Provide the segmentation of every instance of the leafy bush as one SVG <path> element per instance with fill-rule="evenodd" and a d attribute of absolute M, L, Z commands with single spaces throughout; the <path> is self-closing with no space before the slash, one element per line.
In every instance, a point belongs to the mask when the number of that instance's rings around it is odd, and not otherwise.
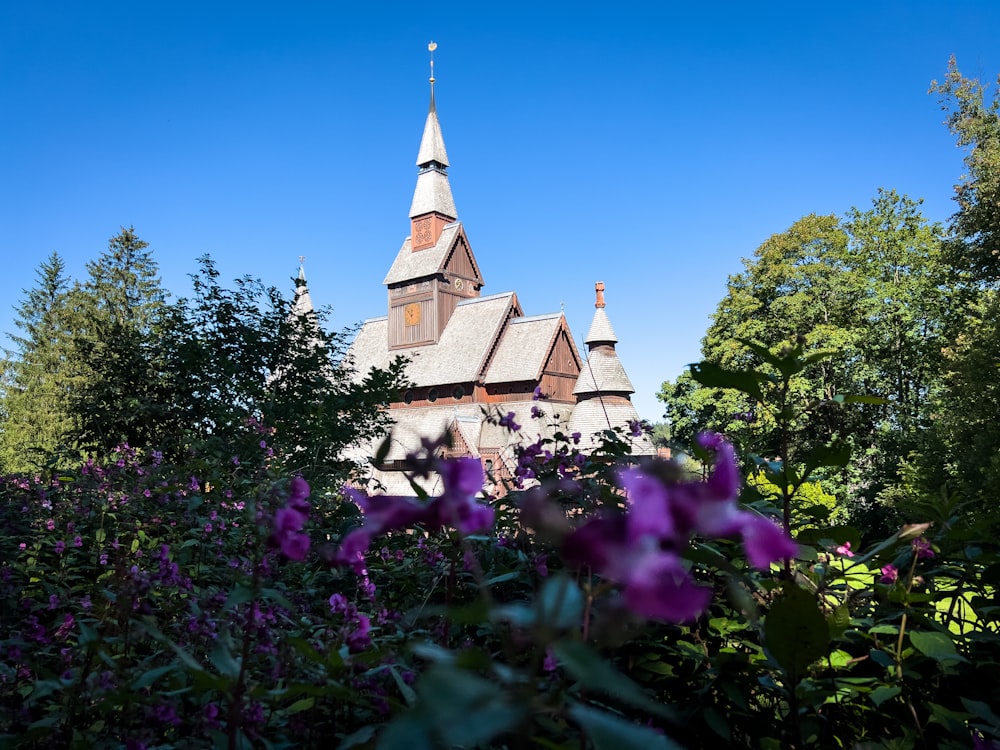
<path fill-rule="evenodd" d="M 857 529 L 832 524 L 812 503 L 797 500 L 815 473 L 850 460 L 840 443 L 785 444 L 784 458 L 755 458 L 760 474 L 777 492 L 749 490 L 726 440 L 705 434 L 691 450 L 709 468 L 706 479 L 693 479 L 671 461 L 630 462 L 626 434 L 608 432 L 603 449 L 586 456 L 577 451 L 578 435 L 559 434 L 520 448 L 515 481 L 500 498 L 478 498 L 483 476 L 477 460 L 443 460 L 439 443 L 408 459 L 411 473 L 440 472 L 446 491 L 439 497 L 371 497 L 352 489 L 324 497 L 284 469 L 271 452 L 272 428 L 251 420 L 234 431 L 231 444 L 254 447 L 223 462 L 218 450 L 174 464 L 123 446 L 109 460 L 50 477 L 7 476 L 0 489 L 0 743 L 13 747 L 183 748 L 356 747 L 664 748 L 669 747 L 954 747 L 985 746 L 999 738 L 997 548 L 955 498 L 924 507 L 925 521 L 868 544 Z M 814 357 L 794 347 L 772 357 L 767 372 L 698 371 L 716 386 L 781 394 Z M 784 420 L 809 420 L 794 404 L 761 402 L 759 408 L 772 409 L 778 436 Z M 839 398 L 829 408 L 850 408 L 850 399 Z"/>

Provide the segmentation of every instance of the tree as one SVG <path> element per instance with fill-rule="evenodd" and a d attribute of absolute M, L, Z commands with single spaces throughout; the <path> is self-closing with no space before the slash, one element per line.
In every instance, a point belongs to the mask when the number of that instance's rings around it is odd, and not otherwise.
<path fill-rule="evenodd" d="M 991 99 L 987 100 L 987 89 L 976 79 L 963 77 L 953 56 L 949 61 L 948 72 L 943 82 L 932 81 L 930 92 L 940 95 L 942 109 L 949 114 L 945 122 L 952 134 L 956 136 L 958 146 L 967 149 L 965 159 L 967 173 L 955 189 L 959 210 L 952 218 L 951 226 L 953 241 L 948 244 L 949 260 L 959 269 L 968 273 L 975 282 L 1000 283 L 1000 75 Z"/>
<path fill-rule="evenodd" d="M 851 438 L 855 446 L 855 461 L 834 483 L 827 477 L 826 487 L 860 507 L 894 498 L 893 491 L 902 481 L 898 460 L 923 446 L 922 436 L 930 417 L 930 395 L 939 382 L 941 351 L 949 318 L 948 269 L 941 259 L 941 227 L 925 221 L 916 202 L 893 191 L 880 190 L 868 211 L 852 208 L 841 222 L 832 216 L 805 216 L 785 232 L 769 238 L 745 264 L 745 272 L 732 277 L 701 347 L 705 361 L 732 371 L 760 368 L 764 362 L 748 341 L 776 353 L 803 342 L 812 350 L 834 350 L 836 356 L 814 359 L 787 397 L 803 405 L 810 418 L 792 438 L 800 445 L 816 446 L 833 438 Z M 777 458 L 782 439 L 747 395 L 706 387 L 687 374 L 660 390 L 675 435 L 689 439 L 701 429 L 723 430 L 747 450 Z M 840 409 L 836 397 L 847 395 L 877 396 L 877 402 Z"/>
<path fill-rule="evenodd" d="M 850 289 L 844 282 L 847 237 L 834 216 L 809 215 L 795 222 L 787 231 L 770 236 L 756 251 L 753 260 L 744 260 L 745 271 L 729 278 L 727 294 L 719 304 L 701 345 L 703 359 L 725 368 L 746 370 L 763 366 L 762 359 L 742 342 L 752 341 L 772 350 L 792 344 L 797 338 L 807 337 L 810 346 L 822 349 L 843 349 L 852 333 L 843 327 L 844 309 L 850 306 Z M 659 396 L 665 403 L 674 439 L 690 444 L 696 432 L 704 430 L 722 431 L 739 445 L 742 454 L 777 455 L 780 449 L 772 427 L 747 396 L 702 386 L 685 373 L 674 383 L 665 383 Z M 839 381 L 829 360 L 815 364 L 809 380 L 798 381 L 805 390 L 793 395 L 799 398 L 823 399 L 833 397 Z"/>
<path fill-rule="evenodd" d="M 73 390 L 71 406 L 77 425 L 77 439 L 82 449 L 106 454 L 122 443 L 138 446 L 156 443 L 158 424 L 154 416 L 170 402 L 171 394 L 157 362 L 156 330 L 161 321 L 166 297 L 158 275 L 158 266 L 147 243 L 137 236 L 133 227 L 124 228 L 109 240 L 108 248 L 98 259 L 87 264 L 89 279 L 75 290 L 81 308 L 80 325 L 74 335 L 80 385 Z"/>
<path fill-rule="evenodd" d="M 70 283 L 65 273 L 65 262 L 54 252 L 38 267 L 36 287 L 24 291 L 25 297 L 18 307 L 15 324 L 22 333 L 18 335 L 8 334 L 16 349 L 6 351 L 2 385 L 3 425 L 0 434 L 0 469 L 9 472 L 37 471 L 49 463 L 56 453 L 70 442 L 73 424 L 69 409 L 69 400 L 76 383 L 70 364 L 73 352 L 72 337 L 75 322 Z"/>
<path fill-rule="evenodd" d="M 1000 395 L 997 384 L 1000 380 L 1000 241 L 1000 84 L 989 98 L 987 90 L 977 79 L 963 77 L 952 57 L 943 83 L 932 82 L 931 91 L 940 95 L 943 110 L 949 113 L 946 123 L 960 147 L 965 148 L 966 173 L 955 189 L 959 211 L 951 218 L 946 256 L 960 272 L 955 285 L 964 294 L 954 306 L 960 317 L 945 346 L 943 386 L 934 403 L 934 435 L 940 442 L 939 451 L 922 455 L 917 467 L 927 492 L 939 492 L 944 466 L 949 485 L 974 504 L 979 514 L 994 514 L 996 489 L 1000 476 Z"/>
<path fill-rule="evenodd" d="M 194 295 L 171 305 L 159 334 L 158 347 L 163 356 L 164 382 L 171 383 L 171 412 L 163 416 L 160 445 L 174 454 L 194 448 L 201 453 L 223 453 L 228 461 L 235 450 L 248 455 L 262 438 L 285 468 L 331 488 L 343 482 L 355 467 L 345 456 L 346 449 L 385 432 L 388 422 L 387 408 L 402 386 L 402 359 L 386 370 L 357 374 L 344 359 L 349 333 L 325 331 L 326 310 L 294 316 L 292 301 L 248 276 L 237 280 L 232 291 L 219 285 L 217 269 L 208 257 L 203 257 L 200 271 L 192 276 Z"/>

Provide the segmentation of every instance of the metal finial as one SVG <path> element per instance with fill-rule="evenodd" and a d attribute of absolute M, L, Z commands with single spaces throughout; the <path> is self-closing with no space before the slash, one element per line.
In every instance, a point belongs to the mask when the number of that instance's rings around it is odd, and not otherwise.
<path fill-rule="evenodd" d="M 299 257 L 300 265 L 304 264 L 305 257 L 304 255 L 300 255 Z"/>
<path fill-rule="evenodd" d="M 430 80 L 432 92 L 433 94 L 433 87 L 435 82 L 434 71 L 434 58 L 433 54 L 437 47 L 438 46 L 436 42 L 432 41 L 428 44 L 428 48 L 430 55 Z"/>

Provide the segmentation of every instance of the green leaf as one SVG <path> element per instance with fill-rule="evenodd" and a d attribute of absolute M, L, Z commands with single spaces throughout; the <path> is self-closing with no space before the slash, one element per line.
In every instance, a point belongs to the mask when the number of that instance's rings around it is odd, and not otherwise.
<path fill-rule="evenodd" d="M 831 640 L 838 638 L 846 631 L 850 624 L 850 614 L 847 605 L 840 605 L 833 610 L 828 619 L 829 636 Z"/>
<path fill-rule="evenodd" d="M 435 750 L 429 734 L 430 729 L 422 716 L 412 713 L 404 713 L 389 724 L 380 735 L 376 747 L 380 750 Z M 365 728 L 351 735 L 340 744 L 338 748 L 353 747 L 367 743 L 374 733 L 375 728 Z"/>
<path fill-rule="evenodd" d="M 435 665 L 418 682 L 416 690 L 421 700 L 424 715 L 430 720 L 436 734 L 446 746 L 461 745 L 471 746 L 488 742 L 502 732 L 510 730 L 520 722 L 523 716 L 523 708 L 509 703 L 503 689 L 498 685 L 466 671 L 442 665 Z"/>
<path fill-rule="evenodd" d="M 980 720 L 985 721 L 995 728 L 1000 729 L 1000 717 L 992 710 L 988 704 L 962 697 L 961 701 L 966 710 L 973 714 Z"/>
<path fill-rule="evenodd" d="M 781 597 L 766 615 L 764 625 L 766 646 L 780 666 L 795 680 L 805 672 L 809 665 L 827 653 L 829 640 L 829 628 L 814 596 L 808 592 L 794 585 L 789 585 Z"/>
<path fill-rule="evenodd" d="M 760 389 L 759 380 L 760 376 L 756 372 L 744 370 L 733 370 L 725 369 L 711 362 L 705 361 L 690 365 L 691 376 L 701 384 L 709 387 L 728 388 L 735 389 L 746 393 L 758 401 L 763 401 L 763 395 Z"/>
<path fill-rule="evenodd" d="M 939 662 L 948 661 L 967 661 L 957 651 L 951 638 L 944 633 L 933 631 L 909 631 L 909 638 L 913 647 L 925 655 Z"/>
<path fill-rule="evenodd" d="M 253 600 L 256 595 L 253 588 L 241 583 L 235 586 L 228 596 L 223 609 L 230 609 L 240 604 L 246 603 Z"/>
<path fill-rule="evenodd" d="M 889 700 L 899 695 L 902 691 L 901 687 L 895 686 L 885 686 L 883 685 L 873 690 L 869 696 L 872 702 L 876 707 Z"/>
<path fill-rule="evenodd" d="M 584 603 L 584 595 L 578 584 L 565 573 L 560 573 L 547 579 L 539 592 L 536 604 L 538 611 L 538 622 L 553 628 L 560 629 L 572 628 L 580 625 L 583 613 Z"/>
<path fill-rule="evenodd" d="M 220 637 L 216 642 L 211 652 L 209 657 L 212 664 L 220 674 L 234 680 L 239 676 L 240 670 L 240 665 L 238 660 L 233 657 L 224 639 Z"/>
<path fill-rule="evenodd" d="M 633 723 L 603 711 L 578 703 L 574 703 L 569 706 L 568 713 L 581 727 L 594 746 L 595 750 L 664 750 L 681 749 L 678 745 L 649 727 Z"/>
<path fill-rule="evenodd" d="M 137 691 L 150 686 L 156 682 L 161 677 L 177 669 L 177 664 L 172 664 L 150 670 L 144 673 L 132 683 L 130 690 Z"/>
<path fill-rule="evenodd" d="M 670 720 L 676 720 L 674 712 L 668 707 L 650 697 L 634 682 L 603 659 L 584 643 L 576 641 L 566 641 L 553 644 L 553 649 L 562 667 L 580 683 L 581 687 L 614 697 L 624 702 Z"/>
<path fill-rule="evenodd" d="M 877 649 L 870 649 L 869 654 L 870 658 L 876 663 L 883 667 L 890 667 L 894 665 L 895 661 L 892 655 L 883 650 Z M 894 629 L 890 632 L 897 633 L 898 629 Z"/>
<path fill-rule="evenodd" d="M 404 681 L 399 673 L 395 665 L 389 667 L 389 670 L 400 692 L 409 706 L 414 706 L 417 702 L 417 695 L 410 685 Z"/>
<path fill-rule="evenodd" d="M 836 440 L 827 445 L 818 446 L 800 460 L 805 466 L 803 477 L 808 478 L 817 468 L 826 467 L 844 468 L 850 461 L 852 450 L 850 444 L 842 440 Z"/>
<path fill-rule="evenodd" d="M 311 696 L 297 700 L 286 709 L 286 713 L 290 715 L 311 709 L 314 705 L 315 701 L 314 697 Z"/>

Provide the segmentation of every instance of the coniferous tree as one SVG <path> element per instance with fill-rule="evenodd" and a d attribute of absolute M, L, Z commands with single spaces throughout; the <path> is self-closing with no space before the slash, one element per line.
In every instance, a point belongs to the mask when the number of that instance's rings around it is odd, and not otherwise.
<path fill-rule="evenodd" d="M 96 260 L 86 264 L 89 278 L 78 287 L 82 316 L 74 339 L 80 371 L 80 387 L 73 391 L 72 408 L 77 424 L 77 437 L 83 449 L 105 454 L 119 444 L 148 445 L 155 442 L 156 419 L 150 418 L 169 401 L 170 394 L 164 387 L 157 362 L 156 330 L 165 306 L 166 294 L 160 283 L 157 264 L 147 243 L 137 236 L 133 226 L 110 238 L 107 250 Z"/>
<path fill-rule="evenodd" d="M 37 286 L 23 292 L 26 296 L 18 307 L 15 324 L 21 333 L 9 335 L 15 349 L 6 351 L 2 385 L 3 420 L 0 435 L 0 469 L 10 472 L 36 471 L 48 464 L 59 451 L 68 448 L 72 441 L 73 420 L 70 415 L 70 397 L 78 382 L 74 374 L 72 337 L 76 322 L 74 299 L 63 259 L 54 251 L 37 269 Z"/>

